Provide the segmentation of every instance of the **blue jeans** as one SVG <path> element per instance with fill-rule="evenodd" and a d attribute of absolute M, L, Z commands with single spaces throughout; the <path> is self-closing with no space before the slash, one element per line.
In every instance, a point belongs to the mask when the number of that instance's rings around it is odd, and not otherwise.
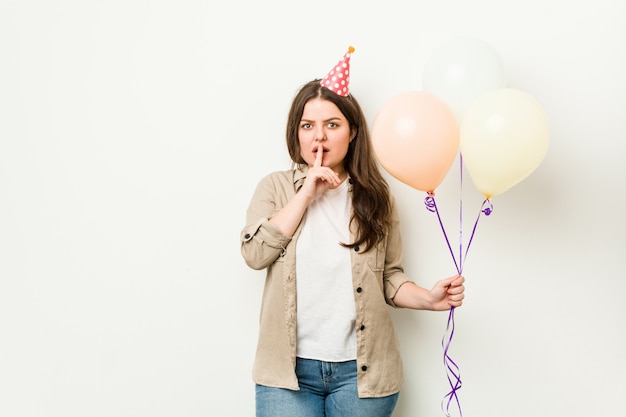
<path fill-rule="evenodd" d="M 339 363 L 297 358 L 296 371 L 300 387 L 299 391 L 256 385 L 256 417 L 390 417 L 395 407 L 399 393 L 379 398 L 358 398 L 357 387 L 357 370 L 356 361 L 340 362 Z"/>

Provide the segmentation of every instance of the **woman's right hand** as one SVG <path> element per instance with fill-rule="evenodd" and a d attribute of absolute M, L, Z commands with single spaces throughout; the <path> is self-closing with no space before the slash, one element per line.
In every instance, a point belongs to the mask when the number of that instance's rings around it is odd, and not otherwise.
<path fill-rule="evenodd" d="M 331 168 L 322 166 L 323 158 L 323 146 L 319 144 L 316 154 L 316 158 L 312 167 L 309 168 L 305 181 L 299 192 L 304 194 L 311 201 L 329 188 L 335 188 L 341 184 L 341 181 L 338 174 L 334 172 Z"/>

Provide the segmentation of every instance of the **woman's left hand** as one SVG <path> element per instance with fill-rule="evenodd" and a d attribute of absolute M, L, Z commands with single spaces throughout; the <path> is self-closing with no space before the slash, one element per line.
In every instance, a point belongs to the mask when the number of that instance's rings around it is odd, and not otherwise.
<path fill-rule="evenodd" d="M 461 275 L 456 275 L 451 277 L 438 281 L 430 291 L 431 301 L 433 310 L 439 310 L 437 311 L 447 310 L 451 307 L 460 307 L 463 302 L 465 289 L 464 285 L 465 278 Z"/>

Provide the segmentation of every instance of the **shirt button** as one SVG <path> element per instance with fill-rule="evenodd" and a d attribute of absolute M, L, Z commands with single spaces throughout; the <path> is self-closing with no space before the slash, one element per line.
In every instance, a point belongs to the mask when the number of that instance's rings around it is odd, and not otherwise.
<path fill-rule="evenodd" d="M 359 287 L 356 289 L 357 293 L 361 293 L 362 292 L 362 288 L 360 287 Z"/>
<path fill-rule="evenodd" d="M 362 324 L 360 327 L 360 329 L 362 332 L 365 328 L 366 327 Z"/>
<path fill-rule="evenodd" d="M 367 366 L 365 365 L 364 364 L 361 368 L 362 371 L 366 371 L 367 370 Z"/>
<path fill-rule="evenodd" d="M 354 249 L 355 252 L 357 252 L 361 249 L 360 248 L 359 246 L 355 246 Z"/>
<path fill-rule="evenodd" d="M 250 234 L 248 233 L 247 232 L 244 236 L 245 239 L 249 239 L 250 238 Z"/>

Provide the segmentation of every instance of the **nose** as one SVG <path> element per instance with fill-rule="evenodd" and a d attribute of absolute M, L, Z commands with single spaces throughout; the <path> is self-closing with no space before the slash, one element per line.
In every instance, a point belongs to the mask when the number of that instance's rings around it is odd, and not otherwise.
<path fill-rule="evenodd" d="M 321 141 L 326 139 L 326 136 L 325 131 L 323 126 L 317 126 L 314 133 L 315 135 L 315 140 L 317 141 Z"/>

